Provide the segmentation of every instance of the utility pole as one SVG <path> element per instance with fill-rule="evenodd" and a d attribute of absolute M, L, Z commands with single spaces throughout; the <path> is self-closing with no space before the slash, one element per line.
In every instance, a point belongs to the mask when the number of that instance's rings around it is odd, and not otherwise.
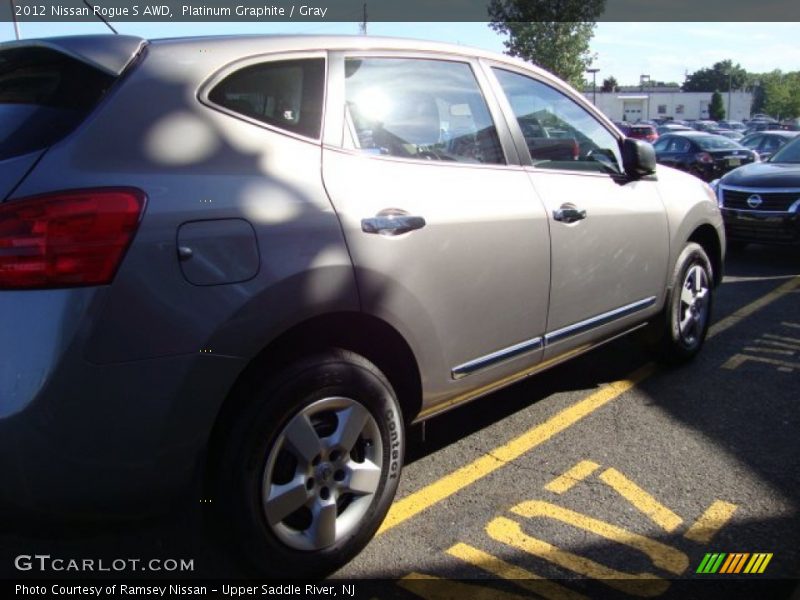
<path fill-rule="evenodd" d="M 732 120 L 731 109 L 731 101 L 732 79 L 732 68 L 728 71 L 729 79 L 728 101 L 727 114 L 726 116 L 729 121 Z"/>
<path fill-rule="evenodd" d="M 592 84 L 593 96 L 593 103 L 596 107 L 596 75 L 600 68 L 587 68 L 585 72 L 591 73 L 593 78 Z"/>
<path fill-rule="evenodd" d="M 14 0 L 10 0 L 11 12 L 11 16 L 14 27 L 16 40 L 20 40 L 20 32 L 18 23 L 16 19 Z"/>
<path fill-rule="evenodd" d="M 359 25 L 360 35 L 367 35 L 367 24 L 368 20 L 367 11 L 367 5 L 364 1 L 363 8 L 363 12 L 362 21 Z"/>

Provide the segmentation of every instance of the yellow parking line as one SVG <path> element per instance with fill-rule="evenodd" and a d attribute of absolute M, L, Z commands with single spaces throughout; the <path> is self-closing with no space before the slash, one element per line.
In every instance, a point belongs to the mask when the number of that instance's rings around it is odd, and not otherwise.
<path fill-rule="evenodd" d="M 783 342 L 793 345 L 800 348 L 800 339 L 772 334 L 767 333 L 762 336 L 766 338 Z"/>
<path fill-rule="evenodd" d="M 719 321 L 710 327 L 707 337 L 712 338 L 737 324 L 741 321 L 784 295 L 793 291 L 800 286 L 800 276 L 795 276 L 792 280 L 788 281 L 764 296 L 741 308 L 731 315 Z"/>
<path fill-rule="evenodd" d="M 609 468 L 602 473 L 599 477 L 602 481 L 611 487 L 629 502 L 667 532 L 673 532 L 682 524 L 682 520 L 679 516 L 662 504 L 651 495 L 615 469 Z"/>
<path fill-rule="evenodd" d="M 548 580 L 527 570 L 512 564 L 467 544 L 459 543 L 446 550 L 448 554 L 502 579 L 508 580 L 512 583 L 528 591 L 534 592 L 549 600 L 587 600 L 586 596 L 554 582 Z"/>
<path fill-rule="evenodd" d="M 590 532 L 609 540 L 635 549 L 649 557 L 654 565 L 675 575 L 680 575 L 689 567 L 688 557 L 682 552 L 677 549 L 650 538 L 635 533 L 614 525 L 551 503 L 542 501 L 525 501 L 509 509 L 514 514 L 531 519 L 536 518 L 550 518 Z M 504 517 L 498 517 L 491 523 L 496 523 Z M 487 528 L 488 533 L 491 528 L 491 524 Z M 505 518 L 510 523 L 515 523 Z"/>
<path fill-rule="evenodd" d="M 684 538 L 699 543 L 708 543 L 725 524 L 730 520 L 737 509 L 736 505 L 720 500 L 716 500 L 698 519 L 684 534 Z"/>
<path fill-rule="evenodd" d="M 545 489 L 554 493 L 561 494 L 567 491 L 579 482 L 585 479 L 601 467 L 600 465 L 590 460 L 583 460 L 549 483 L 545 485 Z"/>
<path fill-rule="evenodd" d="M 759 362 L 774 365 L 780 368 L 789 370 L 800 369 L 800 363 L 796 363 L 758 356 L 740 354 L 736 354 L 723 364 L 721 368 L 732 370 L 736 369 L 747 361 Z"/>
<path fill-rule="evenodd" d="M 600 580 L 607 585 L 632 595 L 650 597 L 663 594 L 669 586 L 669 582 L 653 573 L 630 573 L 617 570 L 587 558 L 556 547 L 543 540 L 525 534 L 518 522 L 502 517 L 497 517 L 487 525 L 487 534 L 495 540 L 508 545 L 521 551 L 541 558 L 562 568 L 596 580 Z"/>
<path fill-rule="evenodd" d="M 543 443 L 631 389 L 656 371 L 655 364 L 648 363 L 633 373 L 626 379 L 611 383 L 560 412 L 543 423 L 485 455 L 394 503 L 379 530 L 378 535 L 402 523 L 461 490 Z M 763 297 L 749 304 L 712 326 L 707 337 L 711 338 L 734 326 L 747 317 L 800 286 L 800 275 L 783 284 Z"/>
<path fill-rule="evenodd" d="M 795 355 L 795 350 L 788 350 L 773 348 L 759 347 L 755 347 L 749 346 L 742 349 L 746 352 L 752 352 L 769 354 L 773 354 L 783 356 L 787 356 L 791 357 Z"/>
<path fill-rule="evenodd" d="M 498 469 L 504 465 L 543 443 L 629 390 L 654 372 L 655 367 L 651 362 L 632 373 L 629 379 L 614 382 L 609 384 L 575 404 L 561 411 L 543 423 L 485 455 L 447 475 L 435 482 L 395 502 L 378 532 L 380 534 L 396 526 Z"/>
<path fill-rule="evenodd" d="M 463 600 L 467 597 L 471 600 L 525 600 L 528 596 L 524 597 L 507 592 L 478 585 L 472 585 L 450 579 L 446 579 L 419 573 L 413 572 L 398 581 L 397 585 L 414 594 L 428 600 Z"/>

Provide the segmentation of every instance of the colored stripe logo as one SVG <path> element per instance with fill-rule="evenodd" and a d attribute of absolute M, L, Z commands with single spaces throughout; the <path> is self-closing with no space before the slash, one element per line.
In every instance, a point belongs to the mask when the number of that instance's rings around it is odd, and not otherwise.
<path fill-rule="evenodd" d="M 773 557 L 773 553 L 707 553 L 696 570 L 696 573 L 703 574 L 763 574 L 767 566 Z"/>

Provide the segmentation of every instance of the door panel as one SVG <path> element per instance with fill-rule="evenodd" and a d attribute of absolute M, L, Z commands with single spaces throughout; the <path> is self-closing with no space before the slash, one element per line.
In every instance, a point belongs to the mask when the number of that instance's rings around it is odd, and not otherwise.
<path fill-rule="evenodd" d="M 609 176 L 539 171 L 530 170 L 531 181 L 545 205 L 550 220 L 552 264 L 550 307 L 547 330 L 552 335 L 563 329 L 640 302 L 643 311 L 653 307 L 662 299 L 666 277 L 668 248 L 667 222 L 663 205 L 653 181 L 636 181 L 621 185 Z M 566 203 L 572 203 L 587 215 L 573 224 L 555 220 L 553 214 Z M 548 339 L 553 347 L 559 341 L 558 348 L 548 348 L 547 357 L 572 346 L 564 335 Z M 627 320 L 621 315 L 618 323 L 611 325 L 619 327 Z M 641 318 L 641 314 L 632 317 L 629 321 Z"/>
<path fill-rule="evenodd" d="M 669 249 L 666 213 L 654 180 L 630 181 L 623 173 L 619 138 L 593 112 L 586 102 L 552 82 L 541 81 L 527 74 L 496 66 L 491 69 L 517 145 L 531 159 L 526 169 L 536 195 L 544 204 L 549 223 L 551 244 L 551 288 L 545 347 L 545 360 L 583 346 L 615 332 L 657 310 L 663 297 Z M 557 142 L 573 148 L 572 153 L 553 154 L 552 147 Z"/>
<path fill-rule="evenodd" d="M 418 68 L 412 59 L 401 64 L 382 59 L 341 70 L 364 78 L 353 82 L 344 112 L 352 149 L 323 148 L 323 180 L 342 224 L 355 268 L 363 309 L 395 326 L 411 345 L 422 373 L 426 407 L 431 407 L 537 363 L 542 357 L 541 345 L 534 342 L 544 334 L 549 292 L 550 248 L 547 217 L 542 204 L 533 195 L 528 177 L 522 168 L 491 163 L 505 158 L 487 151 L 486 140 L 492 137 L 479 104 L 483 102 L 469 64 L 461 63 L 451 80 L 448 67 L 430 78 L 432 61 Z M 432 96 L 438 109 L 423 107 L 425 96 Z M 396 68 L 405 71 L 402 78 L 394 77 Z M 358 105 L 359 97 L 375 104 Z M 464 91 L 472 78 L 473 92 Z M 430 126 L 430 120 L 440 119 L 437 127 Z"/>

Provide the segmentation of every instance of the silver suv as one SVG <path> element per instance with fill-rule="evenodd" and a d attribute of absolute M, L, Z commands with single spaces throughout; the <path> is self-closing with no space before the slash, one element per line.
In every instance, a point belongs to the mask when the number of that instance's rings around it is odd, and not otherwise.
<path fill-rule="evenodd" d="M 725 245 L 720 212 L 710 187 L 694 177 L 656 165 L 651 145 L 623 137 L 613 124 L 571 88 L 540 69 L 508 57 L 441 44 L 365 37 L 236 37 L 150 41 L 124 36 L 80 36 L 0 44 L 0 500 L 21 510 L 56 516 L 130 515 L 154 509 L 198 480 L 231 541 L 261 573 L 321 576 L 348 561 L 370 540 L 392 502 L 404 461 L 404 428 L 647 325 L 662 356 L 672 361 L 690 360 L 701 348 L 710 318 L 713 288 L 720 282 Z"/>

